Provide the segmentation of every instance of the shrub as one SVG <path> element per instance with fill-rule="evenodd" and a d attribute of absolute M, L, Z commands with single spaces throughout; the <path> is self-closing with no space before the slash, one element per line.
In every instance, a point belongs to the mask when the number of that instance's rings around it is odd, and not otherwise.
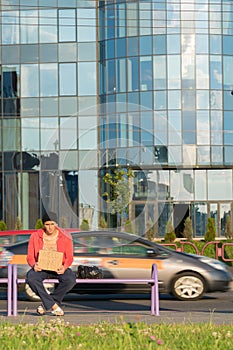
<path fill-rule="evenodd" d="M 173 225 L 172 224 L 169 220 L 166 225 L 166 232 L 164 237 L 165 241 L 171 243 L 175 241 L 176 237 L 176 236 Z"/>
<path fill-rule="evenodd" d="M 205 234 L 204 239 L 206 242 L 210 242 L 215 240 L 216 235 L 216 231 L 214 218 L 208 218 L 207 225 L 206 229 L 207 229 L 206 233 Z"/>
<path fill-rule="evenodd" d="M 107 222 L 102 214 L 99 219 L 99 228 L 106 229 L 108 226 Z"/>
<path fill-rule="evenodd" d="M 5 222 L 2 220 L 0 220 L 0 231 L 6 231 L 7 230 L 7 226 Z"/>
<path fill-rule="evenodd" d="M 185 220 L 184 225 L 183 236 L 188 240 L 192 240 L 193 238 L 193 234 L 192 221 L 190 217 L 187 217 Z"/>
<path fill-rule="evenodd" d="M 85 217 L 82 221 L 81 226 L 80 224 L 80 229 L 84 231 L 89 231 L 90 229 L 89 223 L 87 218 L 86 220 Z"/>

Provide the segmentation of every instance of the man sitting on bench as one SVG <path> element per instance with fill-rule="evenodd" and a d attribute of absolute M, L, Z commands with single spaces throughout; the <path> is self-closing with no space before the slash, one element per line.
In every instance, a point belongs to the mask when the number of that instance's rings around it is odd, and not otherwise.
<path fill-rule="evenodd" d="M 70 268 L 73 261 L 73 243 L 71 235 L 64 233 L 62 229 L 58 227 L 56 213 L 46 214 L 42 218 L 44 228 L 36 231 L 31 234 L 28 247 L 27 261 L 31 268 L 28 272 L 27 275 L 26 281 L 34 293 L 40 297 L 42 304 L 37 309 L 37 313 L 40 315 L 44 315 L 46 311 L 50 310 L 52 315 L 63 316 L 64 312 L 61 307 L 62 300 L 66 294 L 73 288 L 76 283 L 76 276 Z M 52 262 L 50 265 L 41 259 L 40 258 L 40 250 L 45 256 L 47 251 L 50 256 L 55 255 L 57 251 L 63 254 L 56 254 L 59 257 L 61 255 L 61 262 L 54 269 Z M 43 284 L 44 279 L 58 279 L 59 281 L 54 290 L 51 294 L 48 294 Z"/>

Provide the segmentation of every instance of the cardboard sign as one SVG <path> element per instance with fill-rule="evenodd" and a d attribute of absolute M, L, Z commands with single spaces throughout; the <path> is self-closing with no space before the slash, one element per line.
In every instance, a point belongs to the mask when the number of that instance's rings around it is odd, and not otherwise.
<path fill-rule="evenodd" d="M 44 250 L 40 250 L 39 253 L 38 263 L 40 268 L 43 270 L 46 270 L 53 271 L 57 272 L 58 268 L 61 267 L 63 258 L 63 253 L 61 252 L 52 251 Z"/>

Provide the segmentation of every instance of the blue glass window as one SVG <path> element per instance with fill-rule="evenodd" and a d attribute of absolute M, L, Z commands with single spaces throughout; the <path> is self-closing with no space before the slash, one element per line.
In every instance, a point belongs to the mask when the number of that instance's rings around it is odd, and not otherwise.
<path fill-rule="evenodd" d="M 154 83 L 154 89 L 157 90 L 162 89 L 166 89 L 166 56 L 154 56 L 153 61 L 153 67 L 154 71 L 153 74 L 154 80 L 153 85 Z"/>
<path fill-rule="evenodd" d="M 39 13 L 39 39 L 40 43 L 53 42 L 57 42 L 57 10 L 47 9 L 45 10 L 40 10 Z"/>
<path fill-rule="evenodd" d="M 128 91 L 136 91 L 139 89 L 138 74 L 139 74 L 138 69 L 139 69 L 138 64 L 138 57 L 131 57 L 133 58 L 128 58 L 127 63 L 127 77 Z"/>
<path fill-rule="evenodd" d="M 68 41 L 66 42 L 72 41 L 76 41 L 76 13 L 74 9 L 62 9 L 64 10 L 59 10 L 59 42 L 63 42 Z"/>
<path fill-rule="evenodd" d="M 110 59 L 115 57 L 115 41 L 113 40 L 107 40 L 106 43 L 107 50 L 106 51 L 107 56 L 106 59 Z"/>
<path fill-rule="evenodd" d="M 111 3 L 110 4 L 106 6 L 106 24 L 105 24 L 107 29 L 106 31 L 107 37 L 104 39 L 107 39 L 114 38 L 115 24 L 115 17 L 114 8 Z"/>
<path fill-rule="evenodd" d="M 60 95 L 76 95 L 76 64 L 74 63 L 65 63 L 59 65 L 59 79 Z"/>
<path fill-rule="evenodd" d="M 21 128 L 22 136 L 21 140 L 22 144 L 22 151 L 26 151 L 30 150 L 33 151 L 38 150 L 40 149 L 39 140 L 39 118 L 22 118 L 21 121 Z"/>
<path fill-rule="evenodd" d="M 145 57 L 140 57 L 140 89 L 143 90 L 152 90 L 152 57 L 150 56 L 143 56 Z"/>
<path fill-rule="evenodd" d="M 164 35 L 155 35 L 157 36 L 153 36 L 153 53 L 157 55 L 157 54 L 161 55 L 162 54 L 166 54 L 166 36 Z"/>
<path fill-rule="evenodd" d="M 78 26 L 77 31 L 77 36 L 78 42 L 82 42 L 95 41 L 96 39 L 96 13 L 95 9 L 83 9 L 78 8 L 77 13 L 77 18 L 78 16 L 77 23 Z"/>
<path fill-rule="evenodd" d="M 34 10 L 21 11 L 20 22 L 20 42 L 23 44 L 34 43 L 38 43 L 38 10 L 34 9 Z"/>
<path fill-rule="evenodd" d="M 58 96 L 58 68 L 57 64 L 53 63 L 49 64 L 41 64 L 40 67 L 40 96 Z"/>
<path fill-rule="evenodd" d="M 34 64 L 30 65 L 21 65 L 21 97 L 38 97 L 39 95 L 39 77 L 38 66 L 37 64 Z M 33 82 L 33 84 L 30 83 Z"/>
<path fill-rule="evenodd" d="M 78 65 L 78 94 L 81 95 L 96 95 L 96 63 L 94 62 L 79 62 Z"/>
<path fill-rule="evenodd" d="M 107 90 L 108 92 L 112 92 L 115 91 L 116 87 L 115 76 L 115 67 L 114 60 L 109 60 L 106 65 L 107 75 Z"/>
<path fill-rule="evenodd" d="M 126 39 L 124 38 L 119 38 L 121 39 L 117 39 L 116 44 L 116 56 L 119 57 L 125 57 L 126 55 Z"/>
<path fill-rule="evenodd" d="M 19 12 L 17 11 L 7 11 L 5 12 L 1 12 L 2 16 L 2 43 L 5 44 L 18 44 L 19 42 Z"/>
<path fill-rule="evenodd" d="M 233 62 L 233 56 L 223 56 L 223 71 L 224 89 L 226 90 L 233 89 L 233 76 L 232 72 Z"/>
<path fill-rule="evenodd" d="M 41 125 L 41 129 L 44 131 L 40 133 L 41 143 L 41 150 L 54 150 L 52 151 L 58 150 L 59 141 L 58 132 L 58 118 L 42 118 L 40 119 Z"/>
<path fill-rule="evenodd" d="M 157 110 L 163 110 L 167 108 L 167 96 L 166 91 L 158 91 L 154 92 L 154 109 Z"/>
<path fill-rule="evenodd" d="M 213 55 L 211 56 L 210 57 L 210 88 L 213 89 L 221 89 L 222 85 L 222 65 L 221 56 Z"/>
<path fill-rule="evenodd" d="M 140 39 L 140 55 L 148 55 L 152 53 L 152 37 L 150 36 L 141 36 Z"/>
<path fill-rule="evenodd" d="M 210 39 L 209 37 L 210 43 L 210 54 L 221 54 L 222 52 L 222 44 L 221 46 L 222 40 L 220 39 L 222 39 L 221 35 L 210 35 Z"/>
<path fill-rule="evenodd" d="M 208 53 L 208 35 L 197 34 L 196 37 L 196 53 L 199 54 L 204 54 Z"/>
<path fill-rule="evenodd" d="M 73 117 L 68 117 L 70 118 L 61 118 L 60 121 L 60 149 L 69 149 L 67 150 L 73 149 L 77 149 L 77 138 L 78 140 L 77 133 L 77 118 Z"/>
<path fill-rule="evenodd" d="M 224 35 L 223 38 L 223 54 L 228 55 L 233 55 L 233 36 L 231 35 Z"/>
<path fill-rule="evenodd" d="M 138 41 L 139 41 L 137 37 L 130 37 L 128 38 L 127 39 L 127 52 L 128 56 L 137 56 L 138 54 Z"/>
<path fill-rule="evenodd" d="M 170 55 L 167 57 L 168 61 L 168 78 L 167 76 L 168 88 L 171 89 L 176 89 L 181 87 L 180 70 L 180 56 L 176 55 Z"/>
<path fill-rule="evenodd" d="M 180 35 L 168 35 L 167 38 L 167 53 L 170 54 L 179 54 L 180 52 Z"/>

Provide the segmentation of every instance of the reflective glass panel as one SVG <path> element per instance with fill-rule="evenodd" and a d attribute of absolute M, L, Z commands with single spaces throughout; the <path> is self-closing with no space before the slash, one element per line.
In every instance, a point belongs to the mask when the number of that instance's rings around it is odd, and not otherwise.
<path fill-rule="evenodd" d="M 25 151 L 29 151 L 40 150 L 39 137 L 39 118 L 22 118 L 21 131 L 22 129 L 22 141 L 21 139 L 22 145 L 22 150 Z"/>
<path fill-rule="evenodd" d="M 222 169 L 220 170 L 209 170 L 207 174 L 208 174 L 208 199 L 211 200 L 232 200 L 232 170 Z"/>
<path fill-rule="evenodd" d="M 196 203 L 194 206 L 194 213 L 195 231 L 196 231 L 195 234 L 196 237 L 203 237 L 203 232 L 206 232 L 206 228 L 208 216 L 207 208 L 207 204 L 203 203 Z"/>
<path fill-rule="evenodd" d="M 218 165 L 222 165 L 223 163 L 223 147 L 219 146 L 212 146 L 211 149 L 211 164 Z"/>
<path fill-rule="evenodd" d="M 52 9 L 45 9 L 47 10 L 42 9 L 44 10 L 39 10 L 39 39 L 40 43 L 53 42 L 57 42 L 57 11 Z"/>
<path fill-rule="evenodd" d="M 40 128 L 41 126 L 40 138 L 41 144 L 41 148 L 42 150 L 46 150 L 57 151 L 59 148 L 58 128 L 58 118 L 41 118 L 40 121 L 41 121 Z"/>
<path fill-rule="evenodd" d="M 166 57 L 164 56 L 154 56 L 153 61 L 153 65 L 154 73 L 153 75 L 154 79 L 153 83 L 153 87 L 155 90 L 166 89 Z"/>
<path fill-rule="evenodd" d="M 97 149 L 97 122 L 96 117 L 80 117 L 78 123 L 78 131 L 79 149 Z"/>
<path fill-rule="evenodd" d="M 94 62 L 79 62 L 78 65 L 78 94 L 81 95 L 95 95 L 96 93 L 96 63 Z"/>
<path fill-rule="evenodd" d="M 0 14 L 2 14 L 2 44 L 18 44 L 19 42 L 19 11 L 4 11 Z"/>
<path fill-rule="evenodd" d="M 58 94 L 58 69 L 57 64 L 53 64 L 51 63 L 49 64 L 41 64 L 40 67 L 40 96 L 44 97 L 45 96 L 57 96 Z"/>
<path fill-rule="evenodd" d="M 20 11 L 20 40 L 21 44 L 38 43 L 39 38 L 38 37 L 38 12 L 37 8 L 32 10 Z"/>
<path fill-rule="evenodd" d="M 65 63 L 59 65 L 59 82 L 60 92 L 59 94 L 63 96 L 66 95 L 76 95 L 76 64 L 74 63 Z"/>
<path fill-rule="evenodd" d="M 39 77 L 38 66 L 39 65 L 36 64 L 32 65 L 21 65 L 21 96 L 24 97 L 38 97 L 39 95 Z M 33 84 L 30 83 L 33 82 Z"/>
<path fill-rule="evenodd" d="M 76 40 L 76 14 L 75 9 L 63 9 L 58 11 L 59 13 L 59 42 L 77 41 Z"/>
<path fill-rule="evenodd" d="M 70 150 L 73 149 L 77 149 L 77 118 L 73 117 L 69 117 L 67 118 L 61 118 L 60 121 L 60 148 L 62 149 L 66 149 Z"/>
<path fill-rule="evenodd" d="M 180 171 L 171 171 L 171 197 L 175 200 L 192 200 L 194 195 L 194 184 L 193 171 L 191 170 L 182 170 Z"/>
<path fill-rule="evenodd" d="M 96 10 L 94 9 L 84 9 L 78 8 L 77 13 L 78 18 L 77 22 L 78 26 L 77 31 L 78 29 L 78 42 L 82 42 L 95 41 L 96 39 Z"/>

